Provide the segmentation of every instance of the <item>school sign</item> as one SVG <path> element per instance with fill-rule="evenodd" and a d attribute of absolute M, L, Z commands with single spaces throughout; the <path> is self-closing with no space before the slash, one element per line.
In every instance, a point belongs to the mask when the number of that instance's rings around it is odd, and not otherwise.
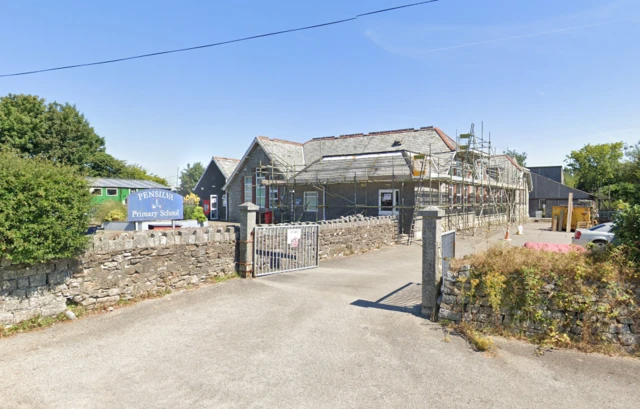
<path fill-rule="evenodd" d="M 170 191 L 159 189 L 149 189 L 132 193 L 127 197 L 128 209 L 128 221 L 132 222 L 143 221 L 168 220 L 179 220 L 183 219 L 183 196 Z"/>

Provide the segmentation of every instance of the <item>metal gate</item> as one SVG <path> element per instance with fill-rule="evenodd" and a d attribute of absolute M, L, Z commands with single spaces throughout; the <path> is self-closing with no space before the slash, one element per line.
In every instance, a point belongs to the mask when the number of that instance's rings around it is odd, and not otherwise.
<path fill-rule="evenodd" d="M 442 234 L 442 251 L 443 275 L 449 270 L 450 266 L 449 259 L 455 258 L 455 251 L 456 231 L 452 230 Z"/>
<path fill-rule="evenodd" d="M 257 226 L 254 231 L 254 261 L 253 265 L 255 277 L 306 269 L 318 267 L 318 243 L 319 225 L 306 224 L 304 225 L 291 225 Z"/>

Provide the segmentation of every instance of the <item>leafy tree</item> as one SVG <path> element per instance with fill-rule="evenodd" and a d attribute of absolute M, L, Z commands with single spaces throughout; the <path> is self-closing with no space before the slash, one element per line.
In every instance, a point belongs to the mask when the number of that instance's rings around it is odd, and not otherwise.
<path fill-rule="evenodd" d="M 577 187 L 588 192 L 596 193 L 604 186 L 608 186 L 615 183 L 619 180 L 624 143 L 620 142 L 612 143 L 594 145 L 588 144 L 579 150 L 571 152 L 567 157 L 566 161 L 568 167 L 577 178 Z"/>
<path fill-rule="evenodd" d="M 167 181 L 135 164 L 128 164 L 105 152 L 105 140 L 97 135 L 84 116 L 72 104 L 48 103 L 43 99 L 33 95 L 20 95 L 10 94 L 0 98 L 0 147 L 14 151 L 31 158 L 40 157 L 62 163 L 79 167 L 83 173 L 92 176 L 151 180 L 164 185 L 168 185 Z"/>
<path fill-rule="evenodd" d="M 124 161 L 124 168 L 118 177 L 133 179 L 137 179 L 148 180 L 167 186 L 169 185 L 167 180 L 147 171 L 147 170 L 136 164 L 128 164 Z"/>
<path fill-rule="evenodd" d="M 10 94 L 0 98 L 0 146 L 11 148 L 29 157 L 42 157 L 58 162 L 83 167 L 87 166 L 95 155 L 105 151 L 105 140 L 97 135 L 84 116 L 72 105 L 54 102 L 47 104 L 44 99 L 31 95 L 20 95 Z"/>
<path fill-rule="evenodd" d="M 39 158 L 25 158 L 12 153 L 0 152 L 0 231 L 0 261 L 7 260 L 15 264 L 33 264 L 45 262 L 49 260 L 73 257 L 84 250 L 87 240 L 86 232 L 88 227 L 91 202 L 91 196 L 85 179 L 76 168 Z"/>
<path fill-rule="evenodd" d="M 195 186 L 205 171 L 205 168 L 200 161 L 193 164 L 194 165 L 187 164 L 186 168 L 181 171 L 180 176 L 180 180 L 178 192 L 180 194 L 183 196 L 193 193 Z"/>
<path fill-rule="evenodd" d="M 516 160 L 518 164 L 522 166 L 526 166 L 527 153 L 525 152 L 518 152 L 515 150 L 507 148 L 508 149 L 502 152 L 507 155 Z"/>

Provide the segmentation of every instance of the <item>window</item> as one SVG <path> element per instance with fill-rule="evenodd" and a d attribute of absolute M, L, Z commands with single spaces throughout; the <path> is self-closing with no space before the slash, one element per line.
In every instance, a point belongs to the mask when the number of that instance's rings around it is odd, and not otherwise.
<path fill-rule="evenodd" d="M 252 177 L 253 176 L 245 176 L 244 179 L 244 201 L 247 202 L 253 202 L 252 178 Z"/>
<path fill-rule="evenodd" d="M 118 196 L 118 189 L 114 188 L 109 188 L 105 190 L 107 191 L 106 192 L 107 196 Z"/>
<path fill-rule="evenodd" d="M 130 195 L 131 193 L 135 193 L 139 190 L 137 188 L 133 188 L 129 190 Z"/>
<path fill-rule="evenodd" d="M 265 178 L 265 174 L 261 171 L 256 171 L 256 200 L 255 204 L 261 208 L 265 208 L 266 204 L 266 186 L 263 185 L 262 182 Z"/>
<path fill-rule="evenodd" d="M 278 191 L 276 187 L 272 187 L 269 192 L 269 208 L 273 209 L 277 207 L 278 203 Z"/>
<path fill-rule="evenodd" d="M 102 196 L 102 188 L 90 188 L 90 192 L 91 196 Z"/>
<path fill-rule="evenodd" d="M 389 189 L 380 189 L 379 192 L 379 215 L 397 215 L 398 211 L 397 207 L 400 203 L 399 196 L 399 190 L 397 189 L 393 190 Z"/>
<path fill-rule="evenodd" d="M 317 212 L 318 208 L 318 192 L 304 192 L 304 202 L 303 200 L 304 211 L 311 212 Z"/>

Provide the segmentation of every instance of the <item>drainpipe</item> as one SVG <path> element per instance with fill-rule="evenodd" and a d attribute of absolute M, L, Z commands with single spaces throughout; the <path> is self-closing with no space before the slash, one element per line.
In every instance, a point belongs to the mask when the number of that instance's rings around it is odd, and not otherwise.
<path fill-rule="evenodd" d="M 323 220 L 326 220 L 326 187 L 327 186 L 323 187 Z"/>

